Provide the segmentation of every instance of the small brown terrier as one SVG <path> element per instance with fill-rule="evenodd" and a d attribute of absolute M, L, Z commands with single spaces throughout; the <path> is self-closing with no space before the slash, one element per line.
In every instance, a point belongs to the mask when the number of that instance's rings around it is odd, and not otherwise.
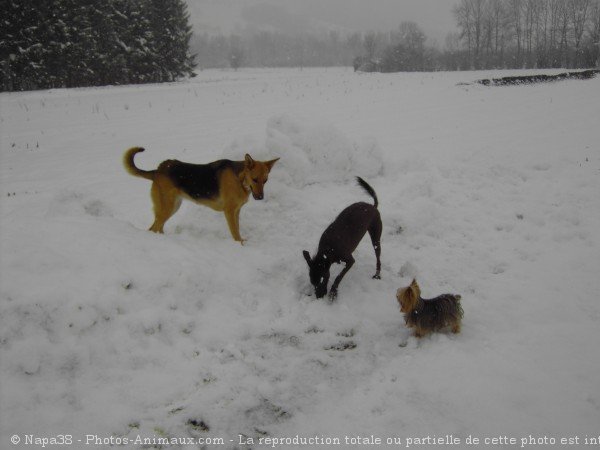
<path fill-rule="evenodd" d="M 404 314 L 405 322 L 408 327 L 415 328 L 415 337 L 422 337 L 432 332 L 440 331 L 449 328 L 454 333 L 459 333 L 461 328 L 461 322 L 463 315 L 463 310 L 460 303 L 461 296 L 452 294 L 444 294 L 431 299 L 422 299 L 419 285 L 414 278 L 411 285 L 407 287 L 398 289 L 396 295 L 397 300 Z"/>

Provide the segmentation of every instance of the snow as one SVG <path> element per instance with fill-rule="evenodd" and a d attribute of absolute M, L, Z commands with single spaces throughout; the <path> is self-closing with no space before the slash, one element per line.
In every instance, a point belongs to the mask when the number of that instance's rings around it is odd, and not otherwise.
<path fill-rule="evenodd" d="M 458 84 L 516 72 L 357 74 L 348 69 L 204 71 L 190 81 L 167 84 L 0 94 L 0 276 L 1 448 L 10 448 L 10 437 L 72 435 L 75 448 L 101 448 L 97 441 L 85 446 L 87 436 L 124 439 L 173 437 L 222 438 L 225 445 L 208 448 L 268 448 L 257 444 L 259 438 L 306 437 L 340 438 L 345 449 L 344 437 L 368 437 L 399 438 L 404 449 L 408 438 L 455 436 L 464 448 L 468 437 L 550 438 L 597 437 L 600 420 L 600 279 L 600 151 L 600 78 L 501 88 Z M 272 170 L 263 201 L 250 200 L 240 214 L 245 247 L 231 239 L 223 214 L 188 203 L 167 223 L 164 236 L 145 231 L 153 221 L 148 181 L 129 176 L 121 166 L 122 153 L 135 144 L 147 148 L 135 161 L 146 170 L 169 158 L 201 163 L 224 157 L 242 159 L 246 152 L 259 159 L 282 158 Z M 355 201 L 371 201 L 354 181 L 356 175 L 364 177 L 377 191 L 384 227 L 382 242 L 382 280 L 372 280 L 376 261 L 368 237 L 354 253 L 356 263 L 341 283 L 336 303 L 314 299 L 302 250 L 315 251 L 322 231 L 344 207 Z M 436 334 L 417 341 L 406 328 L 395 299 L 396 288 L 408 285 L 415 275 L 426 298 L 446 292 L 461 294 L 465 315 L 460 335 Z"/>

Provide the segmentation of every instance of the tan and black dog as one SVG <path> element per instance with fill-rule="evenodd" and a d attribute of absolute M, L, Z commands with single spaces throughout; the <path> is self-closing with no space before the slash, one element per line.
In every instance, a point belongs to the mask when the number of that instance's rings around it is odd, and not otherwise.
<path fill-rule="evenodd" d="M 243 244 L 244 240 L 240 235 L 239 226 L 239 215 L 241 207 L 247 202 L 250 192 L 257 201 L 264 198 L 263 188 L 272 167 L 279 158 L 264 162 L 256 161 L 246 154 L 244 161 L 219 160 L 208 164 L 192 164 L 174 160 L 163 161 L 156 170 L 147 171 L 139 169 L 134 162 L 134 155 L 145 150 L 140 147 L 133 147 L 126 151 L 123 158 L 124 166 L 129 173 L 152 181 L 151 196 L 154 207 L 155 221 L 148 230 L 163 234 L 163 228 L 168 219 L 176 213 L 180 206 L 183 198 L 219 211 L 224 212 L 232 237 Z"/>

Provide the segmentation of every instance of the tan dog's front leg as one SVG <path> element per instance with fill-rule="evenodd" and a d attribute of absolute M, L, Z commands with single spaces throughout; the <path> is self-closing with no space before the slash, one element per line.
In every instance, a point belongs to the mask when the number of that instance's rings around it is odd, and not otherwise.
<path fill-rule="evenodd" d="M 239 218 L 242 204 L 236 209 L 235 214 L 235 223 L 236 229 L 238 230 L 238 234 L 239 236 L 240 223 Z M 243 246 L 246 240 L 240 237 L 241 243 Z"/>
<path fill-rule="evenodd" d="M 231 234 L 235 241 L 239 242 L 243 245 L 245 240 L 240 236 L 239 227 L 239 214 L 240 208 L 230 207 L 225 207 L 224 212 Z"/>

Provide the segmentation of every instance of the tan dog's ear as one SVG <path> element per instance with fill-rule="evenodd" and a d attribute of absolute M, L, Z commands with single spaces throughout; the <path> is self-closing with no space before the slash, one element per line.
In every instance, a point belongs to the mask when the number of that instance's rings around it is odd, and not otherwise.
<path fill-rule="evenodd" d="M 252 169 L 252 168 L 254 165 L 254 161 L 252 157 L 248 154 L 246 154 L 245 157 L 245 164 L 248 169 Z"/>
<path fill-rule="evenodd" d="M 266 162 L 265 163 L 270 171 L 274 165 L 280 158 L 277 158 Z"/>

